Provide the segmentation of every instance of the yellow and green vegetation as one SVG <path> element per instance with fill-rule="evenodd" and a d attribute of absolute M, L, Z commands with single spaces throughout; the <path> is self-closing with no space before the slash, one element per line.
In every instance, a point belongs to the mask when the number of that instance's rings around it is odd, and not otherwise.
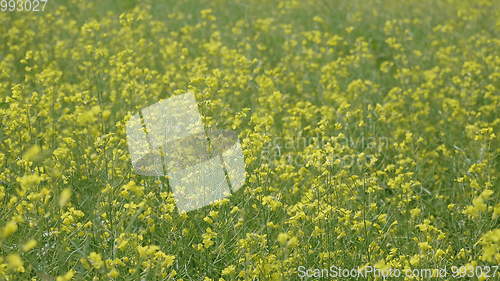
<path fill-rule="evenodd" d="M 500 262 L 499 114 L 500 58 L 500 2 L 495 0 L 350 0 L 288 0 L 50 1 L 43 12 L 0 12 L 0 280 L 300 280 L 301 269 L 368 267 L 406 269 L 463 267 L 465 274 L 480 266 L 492 269 L 459 280 L 499 280 L 491 274 Z M 245 155 L 247 182 L 236 194 L 189 213 L 179 213 L 165 178 L 136 175 L 128 154 L 125 126 L 130 117 L 146 106 L 188 91 L 195 93 L 206 123 L 237 132 Z M 405 280 L 429 280 L 416 275 Z"/>

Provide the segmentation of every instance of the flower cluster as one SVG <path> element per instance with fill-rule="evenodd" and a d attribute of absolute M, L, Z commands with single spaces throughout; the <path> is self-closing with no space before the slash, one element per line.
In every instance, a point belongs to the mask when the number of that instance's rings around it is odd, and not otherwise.
<path fill-rule="evenodd" d="M 241 1 L 152 1 L 67 1 L 49 1 L 43 13 L 0 13 L 0 227 L 0 280 L 299 280 L 297 268 L 329 268 L 332 264 L 344 268 L 443 268 L 448 265 L 496 265 L 500 262 L 499 131 L 500 40 L 498 3 L 490 0 L 328 1 L 313 0 Z M 188 213 L 179 212 L 167 177 L 148 177 L 135 174 L 126 143 L 126 121 L 144 107 L 185 92 L 194 92 L 206 125 L 237 132 L 243 149 L 247 176 L 245 186 L 227 198 Z"/>

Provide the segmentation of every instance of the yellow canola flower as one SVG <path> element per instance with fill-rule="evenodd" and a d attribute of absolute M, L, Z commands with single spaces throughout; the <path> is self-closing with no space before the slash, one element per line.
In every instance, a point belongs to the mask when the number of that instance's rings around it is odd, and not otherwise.
<path fill-rule="evenodd" d="M 418 215 L 419 217 L 421 213 L 421 209 L 419 208 L 413 208 L 415 209 L 411 209 L 410 212 L 412 218 L 414 219 L 418 217 Z"/>
<path fill-rule="evenodd" d="M 30 175 L 26 175 L 22 177 L 19 177 L 16 179 L 20 184 L 22 188 L 29 188 L 38 184 L 43 180 L 43 179 L 44 178 L 37 174 L 34 174 Z"/>
<path fill-rule="evenodd" d="M 59 276 L 56 278 L 56 281 L 68 281 L 72 280 L 75 274 L 75 271 L 73 270 L 68 271 L 65 275 Z"/>
<path fill-rule="evenodd" d="M 285 246 L 289 238 L 289 235 L 286 233 L 280 233 L 277 238 L 278 242 L 282 245 Z"/>
<path fill-rule="evenodd" d="M 215 244 L 216 243 L 212 240 L 216 237 L 217 237 L 217 233 L 212 230 L 211 228 L 207 228 L 205 233 L 203 234 L 202 235 L 203 240 L 202 242 L 204 247 L 208 249 L 209 248 Z"/>
<path fill-rule="evenodd" d="M 25 272 L 24 264 L 21 258 L 18 254 L 11 254 L 7 256 L 7 266 L 10 270 L 20 272 Z"/>
<path fill-rule="evenodd" d="M 489 231 L 482 236 L 479 241 L 483 248 L 482 254 L 480 258 L 481 260 L 495 264 L 500 264 L 500 228 L 498 228 L 493 230 Z"/>
<path fill-rule="evenodd" d="M 5 192 L 5 187 L 0 185 L 0 200 L 1 202 L 4 198 L 6 193 Z"/>
<path fill-rule="evenodd" d="M 498 204 L 494 207 L 492 218 L 494 220 L 495 220 L 500 217 L 500 203 Z"/>
<path fill-rule="evenodd" d="M 101 255 L 95 252 L 91 252 L 88 258 L 88 259 L 91 264 L 95 269 L 99 269 L 103 267 L 104 265 L 104 263 L 102 259 Z"/>
<path fill-rule="evenodd" d="M 61 208 L 65 206 L 70 199 L 72 194 L 72 192 L 70 188 L 65 188 L 61 193 L 59 199 L 59 205 Z"/>
<path fill-rule="evenodd" d="M 31 250 L 37 246 L 37 241 L 33 239 L 30 240 L 23 245 L 22 250 L 25 252 L 27 252 Z"/>
<path fill-rule="evenodd" d="M 137 249 L 138 252 L 140 257 L 146 257 L 151 255 L 158 251 L 160 249 L 158 246 L 154 245 L 150 245 L 148 246 L 138 246 Z"/>
<path fill-rule="evenodd" d="M 230 265 L 223 269 L 222 273 L 220 273 L 224 276 L 232 274 L 234 272 L 235 272 L 236 267 L 234 265 Z"/>
<path fill-rule="evenodd" d="M 495 53 L 500 41 L 482 27 L 499 28 L 493 0 L 454 0 L 455 5 L 446 5 L 447 1 L 390 1 L 381 7 L 362 0 L 338 9 L 340 14 L 351 12 L 349 18 L 332 21 L 326 9 L 315 7 L 317 1 L 249 1 L 248 20 L 225 16 L 239 6 L 223 0 L 202 2 L 193 15 L 178 6 L 156 5 L 144 0 L 125 8 L 111 5 L 98 17 L 99 1 L 75 1 L 41 13 L 1 13 L 0 22 L 8 20 L 6 32 L 1 33 L 0 92 L 0 244 L 19 249 L 7 262 L 8 248 L 0 256 L 0 280 L 25 280 L 36 278 L 32 270 L 39 267 L 31 257 L 41 255 L 69 261 L 82 241 L 92 241 L 94 253 L 79 257 L 81 266 L 73 263 L 47 264 L 39 270 L 62 274 L 49 280 L 125 280 L 129 279 L 166 280 L 210 277 L 219 280 L 294 280 L 298 275 L 293 265 L 321 262 L 348 266 L 352 260 L 364 260 L 379 268 L 438 268 L 443 264 L 498 264 L 500 231 L 494 229 L 500 216 L 500 205 L 495 194 L 498 115 L 499 58 Z M 205 126 L 218 125 L 236 130 L 245 156 L 246 188 L 197 212 L 177 213 L 178 195 L 172 169 L 165 178 L 135 175 L 127 145 L 127 114 L 145 115 L 147 107 L 163 99 L 188 91 L 194 91 Z M 218 262 L 202 258 L 195 268 L 189 264 L 192 254 L 214 257 Z M 144 128 L 145 144 L 156 135 L 154 126 Z M 164 254 L 160 249 L 185 253 L 186 259 Z M 226 180 L 231 180 L 232 162 L 223 166 Z M 195 180 L 203 170 L 184 171 Z M 311 17 L 295 17 L 298 11 L 311 11 Z M 99 194 L 89 184 L 106 185 Z M 57 242 L 48 248 L 39 245 L 46 240 Z M 460 244 L 456 242 L 454 230 L 461 232 Z M 429 6 L 436 8 L 436 13 L 424 14 Z M 21 263 L 28 273 L 15 272 Z M 464 214 L 473 220 L 459 224 Z M 367 23 L 377 36 L 365 32 Z M 37 228 L 36 236 L 23 228 Z M 157 149 L 147 144 L 144 152 Z M 404 17 L 396 16 L 412 7 Z M 77 201 L 79 210 L 69 207 Z M 168 21 L 157 18 L 161 13 Z"/>
<path fill-rule="evenodd" d="M 6 238 L 10 236 L 12 234 L 17 231 L 18 227 L 16 222 L 14 221 L 9 221 L 4 227 L 1 234 L 2 234 L 2 238 Z"/>
<path fill-rule="evenodd" d="M 164 261 L 163 262 L 163 267 L 167 268 L 173 265 L 176 257 L 173 255 L 161 255 Z"/>
<path fill-rule="evenodd" d="M 40 155 L 41 150 L 40 146 L 36 145 L 32 145 L 23 155 L 23 159 L 27 160 L 28 161 L 32 161 L 37 160 L 39 155 Z"/>
<path fill-rule="evenodd" d="M 299 243 L 299 241 L 297 237 L 293 237 L 291 238 L 290 238 L 287 244 L 288 247 L 293 248 L 297 247 Z"/>
<path fill-rule="evenodd" d="M 120 274 L 119 273 L 114 267 L 108 274 L 107 272 L 107 277 L 114 279 L 115 278 L 119 277 Z"/>
<path fill-rule="evenodd" d="M 467 207 L 464 211 L 464 214 L 466 214 L 473 218 L 476 218 L 480 216 L 480 214 L 485 212 L 488 210 L 488 206 L 485 202 L 495 193 L 491 190 L 487 189 L 482 192 L 479 196 L 473 199 L 472 204 L 472 205 Z"/>
<path fill-rule="evenodd" d="M 101 110 L 100 106 L 96 105 L 97 106 L 93 106 L 91 109 L 80 114 L 78 119 L 77 120 L 78 124 L 83 125 L 91 124 L 96 122 L 97 120 L 97 116 L 98 114 Z"/>
<path fill-rule="evenodd" d="M 144 187 L 136 184 L 135 181 L 130 181 L 130 182 L 124 185 L 121 190 L 120 195 L 126 198 L 128 197 L 130 192 L 134 193 L 135 195 L 140 196 L 144 194 Z"/>

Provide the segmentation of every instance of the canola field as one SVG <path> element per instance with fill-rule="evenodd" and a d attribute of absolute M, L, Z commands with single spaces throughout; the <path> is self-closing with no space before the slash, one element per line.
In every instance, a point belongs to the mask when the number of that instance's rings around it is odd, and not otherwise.
<path fill-rule="evenodd" d="M 496 0 L 348 0 L 239 0 L 47 1 L 43 11 L 28 11 L 27 0 L 1 2 L 0 23 L 0 280 L 186 280 L 500 280 L 499 104 L 500 100 L 500 2 Z M 242 189 L 203 208 L 180 213 L 167 176 L 142 176 L 133 169 L 127 145 L 126 124 L 142 108 L 189 91 L 195 95 L 206 125 L 236 132 L 244 153 L 246 180 Z"/>

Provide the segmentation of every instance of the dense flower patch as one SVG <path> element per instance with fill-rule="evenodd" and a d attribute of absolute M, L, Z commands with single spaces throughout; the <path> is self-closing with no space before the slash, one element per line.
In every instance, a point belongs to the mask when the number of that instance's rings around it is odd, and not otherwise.
<path fill-rule="evenodd" d="M 336 267 L 349 269 L 366 267 L 406 269 L 460 267 L 467 273 L 480 266 L 497 267 L 500 262 L 499 140 L 500 26 L 499 2 L 486 0 L 410 1 L 304 1 L 290 0 L 268 1 L 181 0 L 171 1 L 49 1 L 44 12 L 0 12 L 0 280 L 298 280 L 302 270 Z M 238 132 L 245 153 L 247 178 L 245 186 L 235 194 L 199 210 L 179 214 L 166 177 L 145 177 L 134 173 L 127 149 L 125 123 L 143 107 L 188 91 L 195 93 L 206 124 Z M 487 272 L 481 272 L 472 279 L 487 280 Z"/>

